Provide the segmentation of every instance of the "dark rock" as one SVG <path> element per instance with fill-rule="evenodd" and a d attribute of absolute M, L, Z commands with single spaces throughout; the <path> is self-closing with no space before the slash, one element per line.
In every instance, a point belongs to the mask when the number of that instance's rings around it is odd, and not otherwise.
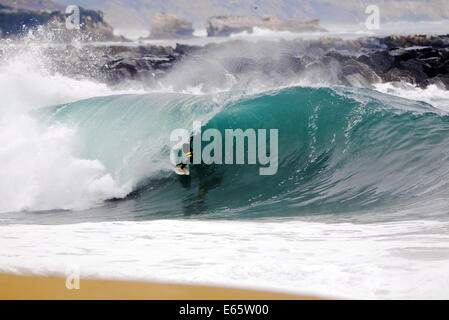
<path fill-rule="evenodd" d="M 143 56 L 146 55 L 172 55 L 174 54 L 174 50 L 172 47 L 168 46 L 139 46 L 137 50 L 138 50 L 139 55 Z"/>
<path fill-rule="evenodd" d="M 274 43 L 269 41 L 254 43 L 240 40 L 209 44 L 203 47 L 177 44 L 175 48 L 158 46 L 142 46 L 136 47 L 116 46 L 110 48 L 109 62 L 103 66 L 102 71 L 110 82 L 117 82 L 130 79 L 141 81 L 148 85 L 159 79 L 168 77 L 180 86 L 187 80 L 190 84 L 208 87 L 219 86 L 231 78 L 246 83 L 253 78 L 277 81 L 297 76 L 312 81 L 356 87 L 371 87 L 373 83 L 384 81 L 399 83 L 407 83 L 424 87 L 433 84 L 446 88 L 449 84 L 449 44 L 445 47 L 447 36 L 430 38 L 421 36 L 407 37 L 370 38 L 351 42 L 335 39 L 281 41 Z M 180 61 L 184 61 L 182 68 L 174 68 Z M 182 76 L 178 81 L 176 72 L 181 72 Z"/>
<path fill-rule="evenodd" d="M 362 87 L 369 88 L 373 86 L 371 84 L 381 82 L 381 78 L 367 65 L 360 62 L 354 59 L 350 59 L 344 63 L 342 70 L 342 80 L 343 84 L 348 86 L 355 87 Z"/>
<path fill-rule="evenodd" d="M 355 59 L 360 62 L 370 66 L 372 67 L 372 62 L 369 56 L 367 55 L 361 55 L 356 58 Z"/>
<path fill-rule="evenodd" d="M 381 79 L 369 66 L 354 59 L 350 59 L 344 63 L 342 70 L 344 76 L 355 74 L 359 74 L 365 78 L 369 83 L 376 83 L 381 82 Z"/>
<path fill-rule="evenodd" d="M 194 46 L 181 44 L 177 43 L 175 48 L 174 51 L 175 52 L 181 55 L 189 54 L 193 54 L 198 52 L 202 50 L 204 48 L 200 46 Z"/>
<path fill-rule="evenodd" d="M 425 69 L 427 74 L 429 74 L 429 75 L 433 73 L 437 74 L 441 72 L 442 72 L 445 67 L 444 63 L 441 57 L 429 57 L 431 58 L 420 59 L 424 64 Z"/>
<path fill-rule="evenodd" d="M 343 55 L 342 53 L 335 51 L 330 51 L 325 54 L 325 56 L 330 57 L 336 60 L 341 63 L 343 63 L 351 59 L 351 56 L 347 55 Z"/>
<path fill-rule="evenodd" d="M 389 82 L 401 82 L 401 81 L 413 84 L 416 84 L 416 80 L 415 76 L 409 71 L 407 70 L 403 70 L 396 68 L 394 68 L 390 70 L 383 76 L 383 80 Z"/>
<path fill-rule="evenodd" d="M 399 64 L 401 69 L 403 70 L 407 70 L 410 74 L 412 74 L 414 78 L 414 82 L 411 83 L 413 83 L 420 84 L 430 77 L 432 77 L 436 75 L 437 74 L 433 74 L 431 66 L 419 60 L 412 59 L 405 61 L 401 61 Z"/>
<path fill-rule="evenodd" d="M 388 51 L 379 51 L 374 53 L 370 56 L 369 63 L 369 64 L 374 70 L 377 74 L 382 74 L 387 72 L 395 66 L 395 57 L 390 55 Z"/>

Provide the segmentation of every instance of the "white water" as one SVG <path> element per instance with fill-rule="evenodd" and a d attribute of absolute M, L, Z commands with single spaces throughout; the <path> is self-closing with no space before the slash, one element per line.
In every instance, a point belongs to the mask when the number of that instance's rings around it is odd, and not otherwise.
<path fill-rule="evenodd" d="M 438 87 L 435 85 L 431 85 L 424 89 L 409 84 L 399 83 L 401 84 L 385 83 L 374 84 L 376 90 L 388 94 L 393 95 L 412 100 L 425 102 L 445 112 L 449 112 L 449 91 Z"/>
<path fill-rule="evenodd" d="M 146 280 L 218 285 L 267 289 L 326 297 L 370 299 L 449 299 L 449 222 L 415 221 L 370 224 L 332 223 L 314 223 L 289 220 L 240 222 L 228 221 L 171 221 L 91 223 L 72 225 L 50 226 L 27 225 L 0 226 L 1 241 L 0 252 L 0 272 L 67 275 L 71 272 L 79 272 L 81 276 L 81 291 L 83 287 L 82 278 L 96 278 Z"/>
<path fill-rule="evenodd" d="M 129 186 L 118 186 L 99 161 L 94 159 L 81 159 L 74 156 L 77 146 L 76 128 L 62 125 L 58 125 L 47 128 L 41 127 L 30 114 L 35 109 L 74 101 L 95 96 L 118 94 L 105 85 L 87 80 L 76 80 L 56 74 L 50 74 L 45 68 L 43 58 L 36 47 L 31 47 L 26 50 L 16 52 L 0 65 L 0 134 L 0 193 L 2 197 L 0 204 L 0 212 L 8 212 L 28 210 L 71 209 L 86 209 L 112 197 L 123 197 L 130 191 Z"/>

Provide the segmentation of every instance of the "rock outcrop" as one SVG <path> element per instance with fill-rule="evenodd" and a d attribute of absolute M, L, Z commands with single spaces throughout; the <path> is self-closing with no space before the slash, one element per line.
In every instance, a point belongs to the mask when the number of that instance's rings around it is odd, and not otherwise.
<path fill-rule="evenodd" d="M 236 81 L 249 82 L 253 76 L 257 81 L 273 79 L 277 81 L 296 78 L 354 87 L 370 87 L 375 83 L 400 81 L 423 87 L 433 84 L 449 90 L 449 36 L 428 37 L 418 36 L 401 37 L 369 38 L 347 41 L 339 39 L 297 40 L 290 41 L 254 43 L 239 40 L 217 44 L 212 44 L 202 47 L 177 44 L 176 48 L 151 46 L 142 46 L 137 48 L 117 47 L 111 51 L 110 61 L 101 69 L 110 83 L 116 83 L 129 80 L 136 80 L 151 83 L 166 77 L 172 72 L 175 79 L 177 70 L 173 70 L 181 60 L 187 62 L 187 69 L 198 70 L 198 77 L 203 77 L 207 74 L 216 74 L 223 73 L 223 79 L 231 75 Z M 276 47 L 283 54 L 277 55 L 272 49 Z M 208 63 L 208 70 L 203 69 Z"/>
<path fill-rule="evenodd" d="M 60 11 L 46 11 L 48 10 L 33 11 L 22 9 L 17 12 L 8 8 L 0 9 L 0 27 L 3 37 L 13 37 L 20 36 L 24 31 L 46 25 L 51 29 L 58 29 L 65 32 L 59 32 L 61 38 L 56 40 L 66 40 L 74 37 L 74 32 L 65 28 L 66 16 L 64 12 Z M 113 29 L 101 11 L 87 10 L 80 7 L 80 30 L 90 37 L 96 40 L 114 40 Z"/>
<path fill-rule="evenodd" d="M 240 16 L 218 16 L 209 18 L 206 23 L 206 28 L 208 36 L 228 36 L 233 33 L 237 33 L 246 31 L 251 33 L 255 27 L 263 28 L 271 30 L 281 31 L 304 32 L 308 32 L 327 31 L 320 27 L 318 19 L 301 21 L 297 20 L 281 20 L 269 15 L 264 15 L 260 20 L 252 17 Z"/>
<path fill-rule="evenodd" d="M 131 50 L 130 52 L 129 47 L 113 47 L 111 53 L 114 59 L 109 61 L 101 67 L 101 73 L 108 84 L 114 84 L 129 80 L 135 80 L 148 83 L 159 78 L 167 73 L 181 57 L 182 54 L 171 47 L 153 46 L 144 47 L 144 45 Z"/>
<path fill-rule="evenodd" d="M 193 33 L 193 27 L 192 23 L 183 18 L 177 16 L 173 14 L 158 13 L 153 17 L 150 33 L 150 38 L 171 38 L 188 37 L 192 37 Z"/>
<path fill-rule="evenodd" d="M 0 9 L 8 9 L 14 11 L 27 11 L 42 12 L 44 11 L 49 12 L 58 11 L 62 11 L 66 8 L 64 6 L 58 3 L 54 2 L 50 0 L 0 0 Z"/>
<path fill-rule="evenodd" d="M 113 32 L 113 28 L 109 22 L 105 18 L 103 12 L 100 11 L 88 10 L 81 8 L 80 12 L 81 16 L 81 29 L 91 35 L 96 39 L 105 40 L 114 40 L 115 38 Z"/>
<path fill-rule="evenodd" d="M 312 40 L 266 41 L 257 42 L 238 40 L 210 44 L 203 46 L 194 46 L 177 44 L 176 47 L 147 45 L 133 46 L 118 44 L 107 46 L 86 45 L 79 48 L 71 46 L 56 46 L 48 49 L 54 71 L 64 74 L 90 77 L 114 86 L 135 82 L 145 87 L 170 86 L 180 90 L 199 86 L 206 92 L 222 88 L 249 88 L 253 85 L 269 87 L 287 85 L 304 81 L 311 84 L 330 85 L 339 85 L 368 88 L 379 82 L 403 82 L 424 88 L 432 84 L 449 91 L 449 35 L 432 37 L 414 36 L 404 37 L 366 38 L 355 40 L 346 40 L 331 38 L 325 38 Z"/>

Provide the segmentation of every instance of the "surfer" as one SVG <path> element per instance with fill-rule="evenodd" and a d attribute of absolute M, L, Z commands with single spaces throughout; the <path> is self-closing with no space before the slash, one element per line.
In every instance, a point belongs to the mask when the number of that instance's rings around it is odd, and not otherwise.
<path fill-rule="evenodd" d="M 182 149 L 184 154 L 186 158 L 186 163 L 182 162 L 176 165 L 175 170 L 178 174 L 185 175 L 189 175 L 190 173 L 188 169 L 188 165 L 192 162 L 193 154 L 193 146 L 192 148 L 193 142 L 193 136 L 191 136 L 189 142 L 184 144 L 183 145 Z"/>

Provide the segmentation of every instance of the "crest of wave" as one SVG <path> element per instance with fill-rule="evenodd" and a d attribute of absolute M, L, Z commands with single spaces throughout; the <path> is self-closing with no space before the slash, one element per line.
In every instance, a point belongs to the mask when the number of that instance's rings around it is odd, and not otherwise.
<path fill-rule="evenodd" d="M 76 129 L 65 125 L 45 126 L 39 123 L 33 115 L 33 110 L 49 106 L 101 95 L 109 95 L 113 93 L 106 85 L 97 82 L 81 74 L 70 77 L 62 75 L 61 68 L 69 67 L 79 59 L 73 54 L 89 54 L 89 48 L 85 48 L 80 38 L 74 38 L 70 44 L 79 48 L 71 55 L 63 56 L 61 48 L 68 45 L 57 41 L 58 33 L 43 27 L 34 31 L 30 31 L 17 40 L 4 40 L 0 42 L 0 143 L 2 147 L 0 151 L 0 192 L 2 199 L 0 206 L 0 212 L 11 212 L 27 210 L 78 209 L 88 208 L 110 198 L 125 196 L 129 191 L 129 186 L 119 186 L 107 172 L 101 162 L 95 159 L 83 159 L 77 156 L 77 138 Z M 91 66 L 98 61 L 93 54 L 88 65 Z M 57 64 L 58 60 L 66 63 Z"/>

